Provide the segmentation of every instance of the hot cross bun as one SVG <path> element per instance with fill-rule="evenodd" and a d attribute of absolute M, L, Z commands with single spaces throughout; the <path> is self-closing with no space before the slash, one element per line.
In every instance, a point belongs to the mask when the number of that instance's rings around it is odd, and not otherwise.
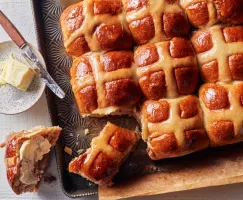
<path fill-rule="evenodd" d="M 146 44 L 137 48 L 134 54 L 134 60 L 136 64 L 137 68 L 137 76 L 139 80 L 139 84 L 145 97 L 149 99 L 157 100 L 163 98 L 174 98 L 180 95 L 185 95 L 193 93 L 196 88 L 198 81 L 198 73 L 196 57 L 192 46 L 189 40 L 181 38 L 173 38 L 171 41 L 167 41 L 154 44 Z"/>
<path fill-rule="evenodd" d="M 197 54 L 200 72 L 202 79 L 206 82 L 218 82 L 216 81 L 229 82 L 235 80 L 243 80 L 243 26 L 223 27 L 219 26 L 215 26 L 208 29 L 204 30 L 197 31 L 193 33 L 191 40 Z"/>
<path fill-rule="evenodd" d="M 243 141 L 243 134 L 242 136 L 243 128 L 243 82 L 234 82 L 230 83 L 222 83 L 218 84 L 212 83 L 207 83 L 201 86 L 199 93 L 201 105 L 204 113 L 204 118 L 205 128 L 207 132 L 211 142 L 211 146 L 220 146 L 234 143 L 238 142 Z"/>
<path fill-rule="evenodd" d="M 113 50 L 116 49 L 130 49 L 132 46 L 132 38 L 123 13 L 123 6 L 121 0 L 84 0 L 67 8 L 61 15 L 60 20 L 62 30 L 64 45 L 68 54 L 75 57 L 79 56 L 89 51 Z"/>
<path fill-rule="evenodd" d="M 126 17 L 129 27 L 134 39 L 137 44 L 153 43 L 162 41 L 170 39 L 177 36 L 184 36 L 188 34 L 189 30 L 189 24 L 185 15 L 185 13 L 179 3 L 179 0 L 123 0 L 124 7 L 126 12 Z"/>
<path fill-rule="evenodd" d="M 7 177 L 9 183 L 13 190 L 16 194 L 20 194 L 26 192 L 31 192 L 36 191 L 41 180 L 44 174 L 45 168 L 47 167 L 50 147 L 55 145 L 61 133 L 61 127 L 45 127 L 39 126 L 29 130 L 25 130 L 18 132 L 14 132 L 7 136 L 5 156 L 5 162 Z"/>
<path fill-rule="evenodd" d="M 103 54 L 99 53 L 94 53 L 76 58 L 73 63 L 71 70 L 71 84 L 80 113 L 83 116 L 87 115 L 100 116 L 111 114 L 129 114 L 135 104 L 140 100 L 141 92 L 136 80 L 134 71 L 135 69 L 135 65 L 133 61 L 133 53 L 129 51 L 114 51 Z"/>
<path fill-rule="evenodd" d="M 147 141 L 148 146 L 147 150 L 149 155 L 151 159 L 156 160 L 167 158 L 174 157 L 182 156 L 208 147 L 209 143 L 208 137 L 203 124 L 203 115 L 198 98 L 192 95 L 190 95 L 175 99 L 162 99 L 158 101 L 150 100 L 144 102 L 141 113 L 142 135 L 143 140 Z"/>
<path fill-rule="evenodd" d="M 97 184 L 102 185 L 108 185 L 108 186 L 112 185 L 112 179 L 118 171 L 120 166 L 127 157 L 131 151 L 138 140 L 137 134 L 131 131 L 126 129 L 120 128 L 110 123 L 108 123 L 102 131 L 99 136 L 93 139 L 91 143 L 91 148 L 87 150 L 84 154 L 74 159 L 69 165 L 69 172 L 75 173 L 80 175 Z"/>
<path fill-rule="evenodd" d="M 239 24 L 243 23 L 243 1 L 241 0 L 181 0 L 182 4 L 186 11 L 189 20 L 191 24 L 195 27 L 200 27 L 200 28 L 213 25 L 220 22 L 223 23 Z"/>

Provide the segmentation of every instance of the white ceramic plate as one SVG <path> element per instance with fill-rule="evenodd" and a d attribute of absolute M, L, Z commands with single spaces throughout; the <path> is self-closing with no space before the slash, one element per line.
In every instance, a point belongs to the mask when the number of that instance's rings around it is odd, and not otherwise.
<path fill-rule="evenodd" d="M 43 93 L 45 89 L 45 85 L 42 81 L 40 77 L 36 75 L 27 92 L 24 92 L 15 88 L 8 84 L 5 86 L 0 87 L 0 113 L 5 114 L 15 114 L 23 112 L 29 109 L 30 108 L 39 100 Z M 0 43 L 0 61 L 3 61 L 8 59 L 11 52 L 13 53 L 15 58 L 16 58 L 24 63 L 28 64 L 25 59 L 21 56 L 21 51 L 12 41 L 8 41 L 6 42 Z M 31 46 L 32 48 L 38 57 L 38 58 L 45 68 L 46 68 L 45 62 L 42 56 L 38 50 L 32 45 Z"/>

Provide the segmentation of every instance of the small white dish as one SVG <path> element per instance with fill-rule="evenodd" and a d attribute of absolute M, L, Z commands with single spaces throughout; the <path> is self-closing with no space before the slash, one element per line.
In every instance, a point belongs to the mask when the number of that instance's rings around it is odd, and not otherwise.
<path fill-rule="evenodd" d="M 0 87 L 0 113 L 3 114 L 17 114 L 25 111 L 32 107 L 40 98 L 42 95 L 45 89 L 45 84 L 38 75 L 36 75 L 27 92 L 24 92 L 8 84 L 4 86 Z M 16 58 L 22 62 L 27 64 L 29 65 L 25 59 L 21 54 L 21 50 L 11 41 L 7 41 L 7 42 L 0 43 L 0 61 L 3 61 L 8 60 L 9 56 L 11 52 L 13 53 L 15 58 Z M 46 67 L 45 62 L 40 52 L 32 45 L 30 45 L 40 61 L 46 69 Z"/>

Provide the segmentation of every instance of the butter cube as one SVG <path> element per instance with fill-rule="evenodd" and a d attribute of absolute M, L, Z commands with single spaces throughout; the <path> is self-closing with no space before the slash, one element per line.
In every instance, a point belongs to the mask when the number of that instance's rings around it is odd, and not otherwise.
<path fill-rule="evenodd" d="M 6 83 L 5 79 L 6 71 L 6 62 L 0 62 L 0 70 L 2 71 L 0 77 L 0 87 L 5 85 Z"/>
<path fill-rule="evenodd" d="M 35 74 L 34 70 L 32 69 L 28 66 L 14 58 L 12 54 L 10 54 L 10 56 L 9 60 L 6 61 L 5 67 L 2 74 L 3 74 L 3 79 L 6 83 L 10 84 L 15 87 L 23 91 L 27 91 L 27 90 L 29 87 L 34 78 Z M 5 73 L 4 71 L 5 69 Z"/>

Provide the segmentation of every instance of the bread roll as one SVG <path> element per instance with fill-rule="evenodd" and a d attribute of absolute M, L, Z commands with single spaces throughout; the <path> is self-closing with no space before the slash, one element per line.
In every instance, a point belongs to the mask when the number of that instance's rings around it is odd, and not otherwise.
<path fill-rule="evenodd" d="M 65 9 L 60 18 L 60 22 L 61 26 L 64 43 L 64 45 L 68 54 L 74 57 L 78 57 L 87 52 L 92 51 L 96 51 L 120 49 L 128 49 L 132 48 L 132 37 L 128 28 L 123 11 L 123 6 L 121 0 L 85 0 L 73 5 L 72 5 Z"/>
<path fill-rule="evenodd" d="M 129 130 L 118 127 L 110 123 L 108 123 L 102 131 L 99 136 L 93 139 L 91 143 L 91 148 L 89 149 L 83 154 L 73 160 L 69 165 L 69 172 L 78 174 L 95 183 L 101 185 L 105 185 L 109 186 L 112 185 L 112 179 L 119 170 L 120 166 L 127 157 L 133 148 L 136 143 L 138 139 L 137 134 Z"/>
<path fill-rule="evenodd" d="M 204 27 L 211 26 L 217 23 L 224 23 L 239 24 L 243 23 L 243 1 L 241 0 L 181 0 L 182 5 L 185 9 L 189 20 L 191 24 L 195 27 L 203 28 Z"/>
<path fill-rule="evenodd" d="M 124 8 L 126 12 L 126 18 L 129 25 L 130 30 L 136 43 L 140 45 L 147 43 L 153 43 L 162 41 L 170 39 L 177 36 L 186 36 L 189 31 L 189 25 L 184 11 L 180 5 L 178 0 L 123 0 Z"/>
<path fill-rule="evenodd" d="M 198 75 L 197 62 L 195 54 L 192 46 L 189 40 L 182 38 L 174 38 L 170 41 L 162 42 L 154 44 L 146 44 L 141 46 L 136 49 L 134 54 L 134 58 L 137 68 L 137 75 L 139 82 L 139 84 L 146 99 L 150 99 L 157 100 L 163 98 L 173 98 L 177 97 L 181 95 L 187 95 L 193 93 L 197 86 L 198 80 Z"/>
<path fill-rule="evenodd" d="M 174 99 L 162 99 L 158 101 L 151 100 L 145 101 L 142 107 L 141 115 L 142 135 L 143 140 L 147 141 L 148 146 L 147 150 L 149 155 L 151 159 L 156 160 L 168 158 L 181 156 L 197 151 L 207 148 L 209 146 L 209 142 L 205 128 L 204 130 L 203 115 L 197 96 L 190 95 Z"/>
<path fill-rule="evenodd" d="M 215 26 L 208 29 L 202 30 L 197 31 L 193 33 L 191 40 L 197 54 L 200 72 L 202 78 L 204 82 L 216 82 L 220 81 L 225 82 L 230 82 L 236 80 L 243 80 L 243 26 L 224 27 L 220 26 Z"/>
<path fill-rule="evenodd" d="M 58 139 L 61 132 L 61 128 L 57 127 L 45 127 L 39 126 L 27 131 L 22 131 L 13 133 L 8 136 L 6 142 L 5 163 L 7 174 L 7 178 L 11 187 L 16 194 L 20 194 L 26 192 L 32 192 L 37 190 L 40 181 L 44 173 L 44 171 L 48 163 L 48 154 L 50 150 L 50 147 L 55 145 Z"/>
<path fill-rule="evenodd" d="M 136 80 L 134 70 L 135 72 L 135 66 L 133 60 L 133 53 L 130 51 L 114 51 L 103 54 L 101 53 L 94 53 L 76 58 L 71 69 L 71 83 L 75 98 L 81 115 L 85 116 L 90 115 L 99 117 L 106 115 L 113 115 L 130 114 L 135 104 L 140 100 L 141 92 Z"/>

